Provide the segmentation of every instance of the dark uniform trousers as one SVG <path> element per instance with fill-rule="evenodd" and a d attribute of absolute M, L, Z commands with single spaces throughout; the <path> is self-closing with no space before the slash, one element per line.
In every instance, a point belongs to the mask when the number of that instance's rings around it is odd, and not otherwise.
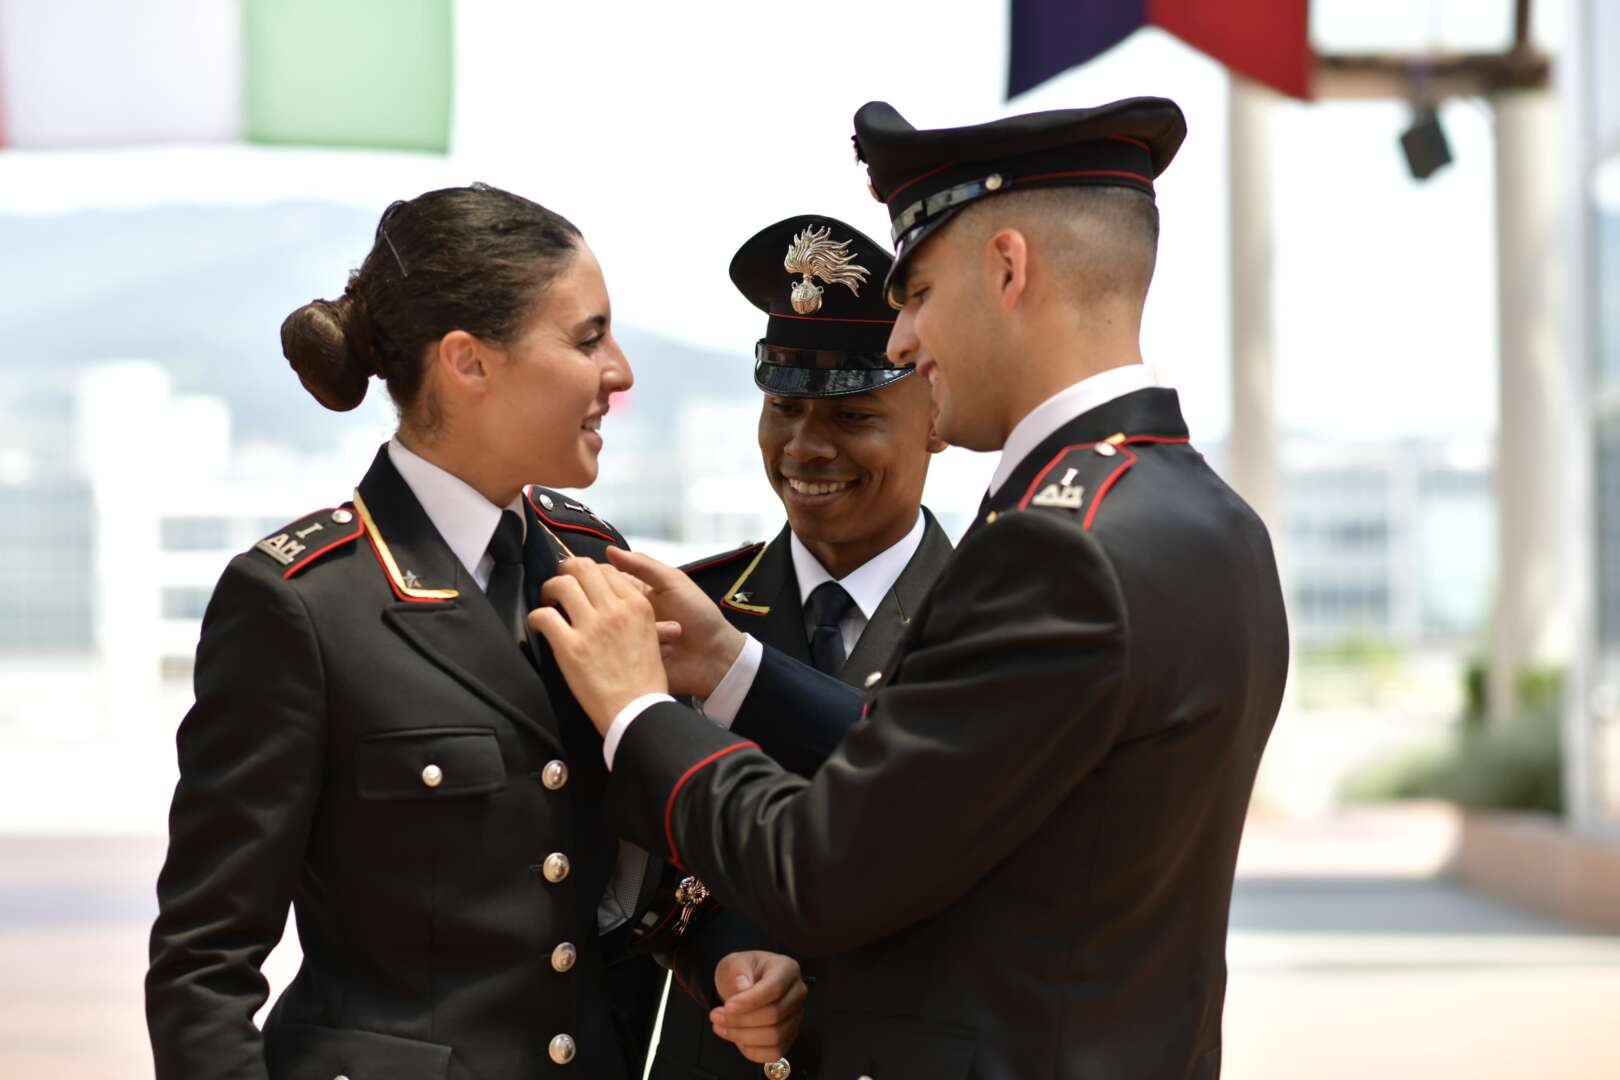
<path fill-rule="evenodd" d="M 700 982 L 722 954 L 748 949 L 788 952 L 787 946 L 729 911 L 711 915 L 702 938 L 675 954 L 674 965 L 688 991 L 674 990 L 668 998 L 650 1080 L 760 1080 L 761 1067 L 745 1059 L 733 1044 L 715 1035 L 707 1015 L 714 1002 L 712 988 Z M 685 568 L 735 626 L 785 655 L 806 663 L 810 660 L 803 605 L 791 553 L 789 528 L 785 527 L 768 545 L 754 544 Z M 929 510 L 920 508 L 925 524 L 920 545 L 874 612 L 839 673 L 840 679 L 855 687 L 886 662 L 952 553 L 950 541 Z M 735 734 L 766 746 L 782 767 L 806 777 L 813 775 L 839 743 L 855 717 L 835 710 L 787 722 L 776 712 L 755 710 L 732 727 Z M 803 1022 L 789 1057 L 794 1080 L 816 1080 L 828 1012 L 833 1007 L 823 986 L 824 967 L 816 958 L 799 957 L 804 976 L 811 989 Z"/>
<path fill-rule="evenodd" d="M 1021 463 L 965 537 L 875 684 L 861 694 L 770 649 L 738 722 L 758 713 L 850 716 L 852 729 L 812 780 L 787 773 L 743 737 L 718 729 L 678 704 L 656 705 L 631 726 L 619 747 L 608 793 L 614 821 L 653 850 L 671 842 L 664 854 L 704 880 L 719 899 L 798 952 L 827 957 L 824 989 L 832 1006 L 819 1074 L 826 1080 L 1009 1080 L 1215 1077 L 1219 1074 L 1226 928 L 1238 844 L 1256 769 L 1281 700 L 1289 650 L 1280 586 L 1265 527 L 1190 446 L 1174 392 L 1149 388 L 1075 418 Z"/>
<path fill-rule="evenodd" d="M 354 504 L 313 514 L 233 560 L 218 585 L 205 618 L 196 667 L 196 701 L 178 735 L 181 778 L 174 799 L 145 993 L 158 1080 L 527 1080 L 550 1075 L 608 1080 L 639 1074 L 662 973 L 645 957 L 620 960 L 619 935 L 599 936 L 596 911 L 613 867 L 618 840 L 605 819 L 605 771 L 600 742 L 542 645 L 525 657 L 478 586 L 447 547 L 384 452 L 365 476 Z M 568 551 L 597 558 L 618 533 L 558 494 L 528 489 L 526 582 L 535 591 Z M 289 903 L 294 910 L 304 963 L 259 1033 L 250 1020 L 267 993 L 259 966 L 281 934 Z"/>

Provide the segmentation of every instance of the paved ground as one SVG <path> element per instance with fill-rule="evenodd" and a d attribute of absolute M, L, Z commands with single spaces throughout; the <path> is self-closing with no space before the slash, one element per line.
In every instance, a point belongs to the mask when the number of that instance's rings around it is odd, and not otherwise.
<path fill-rule="evenodd" d="M 1232 914 L 1226 1080 L 1400 1080 L 1486 1080 L 1551 1077 L 1581 1080 L 1619 1077 L 1620 938 L 1587 935 L 1507 907 L 1436 876 L 1450 838 L 1446 815 L 1422 812 L 1353 814 L 1308 824 L 1258 821 L 1251 825 Z M 139 991 L 160 843 L 149 840 L 0 838 L 0 1077 L 50 1076 L 53 1080 L 145 1080 L 150 1077 Z M 285 949 L 271 960 L 272 982 L 284 982 L 296 957 Z"/>

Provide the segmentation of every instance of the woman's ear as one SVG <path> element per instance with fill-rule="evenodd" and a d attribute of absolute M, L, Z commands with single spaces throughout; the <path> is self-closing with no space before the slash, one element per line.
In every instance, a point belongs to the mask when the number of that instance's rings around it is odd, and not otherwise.
<path fill-rule="evenodd" d="M 489 365 L 484 344 L 472 334 L 462 330 L 455 330 L 446 334 L 437 344 L 434 364 L 443 379 L 464 392 L 477 392 L 485 387 L 489 375 Z"/>

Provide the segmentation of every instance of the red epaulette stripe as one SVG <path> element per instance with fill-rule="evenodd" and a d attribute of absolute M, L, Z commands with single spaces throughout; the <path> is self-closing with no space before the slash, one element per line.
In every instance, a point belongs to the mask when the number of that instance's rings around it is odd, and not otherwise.
<path fill-rule="evenodd" d="M 548 525 L 555 528 L 586 533 L 599 537 L 616 545 L 622 543 L 620 539 L 602 531 L 587 526 L 571 523 L 560 522 L 549 517 L 541 508 L 533 496 L 531 489 L 525 488 L 524 493 L 527 501 L 538 517 Z"/>
<path fill-rule="evenodd" d="M 742 749 L 759 749 L 758 744 L 752 741 L 741 741 L 714 752 L 693 765 L 679 778 L 668 796 L 664 818 L 665 832 L 670 854 L 669 861 L 682 871 L 686 869 L 678 855 L 673 835 L 672 817 L 678 795 L 683 786 L 699 771 L 723 757 Z"/>
<path fill-rule="evenodd" d="M 284 580 L 290 580 L 293 575 L 314 560 L 337 547 L 355 540 L 365 532 L 363 521 L 356 515 L 355 519 L 356 531 L 331 542 L 306 556 L 286 569 L 283 573 Z"/>
<path fill-rule="evenodd" d="M 1129 450 L 1120 450 L 1125 459 L 1105 480 L 1093 496 L 1090 506 L 1082 522 L 1082 528 L 1088 532 L 1091 528 L 1103 499 L 1114 484 L 1137 460 L 1136 455 Z"/>
<path fill-rule="evenodd" d="M 1037 475 L 1018 504 L 1018 509 L 1025 510 L 1039 487 L 1053 469 L 1072 453 L 1092 449 L 1104 442 L 1121 448 L 1134 444 L 1183 445 L 1190 443 L 1190 437 L 1176 437 L 1141 435 L 1126 437 L 1115 442 L 1110 440 L 1072 445 L 1065 447 L 1047 463 Z M 1082 523 L 1083 528 L 1089 530 L 1094 522 L 1098 507 L 1103 498 L 1120 476 L 1136 462 L 1136 456 L 1128 450 L 1120 449 L 1126 458 L 1105 480 L 1093 497 L 1091 505 Z"/>
<path fill-rule="evenodd" d="M 736 550 L 713 557 L 708 560 L 686 565 L 679 568 L 685 573 L 690 575 L 732 562 L 756 553 L 764 545 L 763 541 L 746 545 Z"/>

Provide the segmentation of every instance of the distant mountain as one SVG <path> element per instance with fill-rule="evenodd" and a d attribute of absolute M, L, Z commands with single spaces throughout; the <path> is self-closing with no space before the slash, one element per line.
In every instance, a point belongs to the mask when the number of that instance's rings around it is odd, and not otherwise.
<path fill-rule="evenodd" d="M 107 358 L 141 357 L 159 362 L 171 371 L 177 392 L 217 394 L 230 404 L 238 437 L 267 439 L 315 448 L 340 436 L 345 425 L 304 393 L 280 353 L 278 329 L 287 312 L 312 298 L 339 295 L 347 272 L 369 247 L 375 226 L 374 213 L 336 204 L 301 202 L 255 207 L 176 206 L 43 217 L 0 217 L 0 375 L 15 388 L 19 378 L 51 386 L 66 385 L 77 370 Z M 699 350 L 633 326 L 620 326 L 618 336 L 636 372 L 635 405 L 639 423 L 671 423 L 682 397 L 698 390 L 707 395 L 752 394 L 748 341 L 732 356 Z"/>

